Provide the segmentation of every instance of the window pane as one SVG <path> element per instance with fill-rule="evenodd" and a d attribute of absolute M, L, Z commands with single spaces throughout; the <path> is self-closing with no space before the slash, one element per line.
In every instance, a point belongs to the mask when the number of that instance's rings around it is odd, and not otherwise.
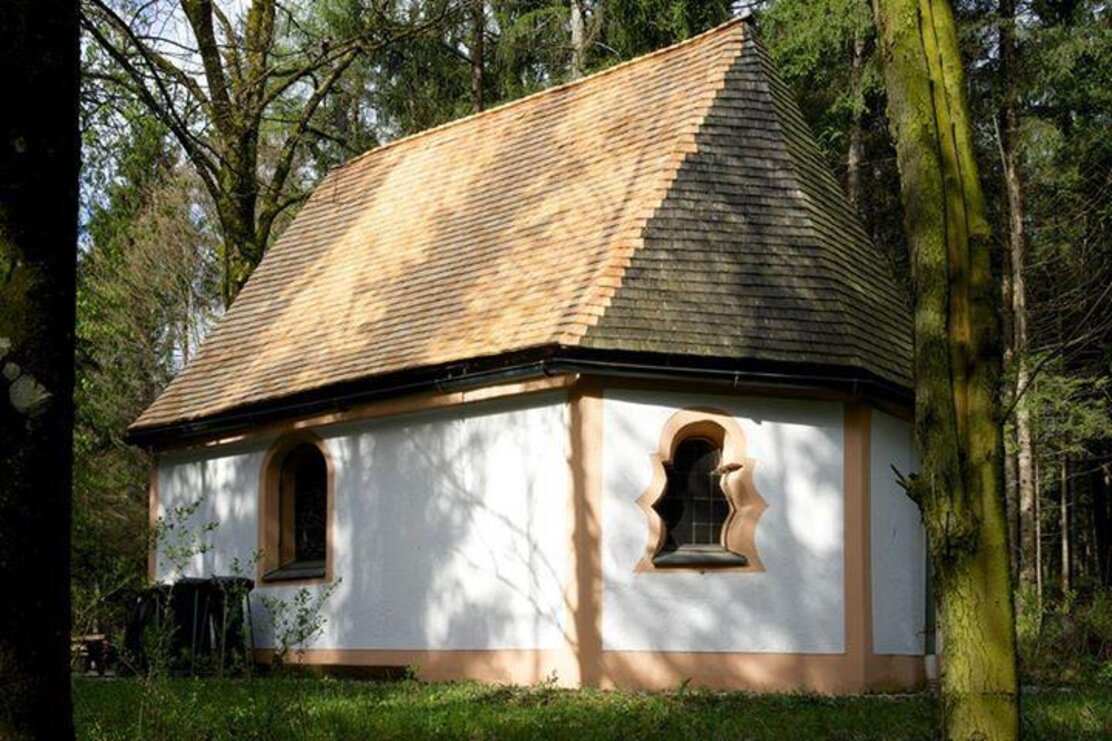
<path fill-rule="evenodd" d="M 293 516 L 294 560 L 298 562 L 311 561 L 324 561 L 325 555 L 327 504 L 327 470 L 323 455 L 316 446 L 307 444 L 296 447 L 288 456 L 284 464 L 290 475 L 282 477 L 293 483 Z"/>
<path fill-rule="evenodd" d="M 666 531 L 664 550 L 672 550 L 685 545 L 719 545 L 721 529 L 729 513 L 729 505 L 719 485 L 719 475 L 715 472 L 720 462 L 720 449 L 711 440 L 704 438 L 688 438 L 677 446 L 672 464 L 666 466 L 667 486 L 665 493 L 654 507 L 663 520 Z"/>

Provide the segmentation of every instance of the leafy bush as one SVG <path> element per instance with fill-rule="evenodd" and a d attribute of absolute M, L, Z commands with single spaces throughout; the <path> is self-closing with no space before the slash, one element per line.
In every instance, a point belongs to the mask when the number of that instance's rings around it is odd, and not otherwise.
<path fill-rule="evenodd" d="M 1099 682 L 1112 683 L 1112 588 L 1098 588 L 1084 595 L 1071 591 L 1055 606 L 1039 611 L 1033 590 L 1021 590 L 1017 595 L 1018 606 L 1017 631 L 1021 670 L 1029 680 L 1042 684 L 1063 684 L 1079 682 Z"/>

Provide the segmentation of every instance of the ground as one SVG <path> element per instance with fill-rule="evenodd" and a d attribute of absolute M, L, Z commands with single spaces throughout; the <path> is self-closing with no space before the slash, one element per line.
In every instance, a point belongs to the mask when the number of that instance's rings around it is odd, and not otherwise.
<path fill-rule="evenodd" d="M 467 683 L 369 682 L 265 677 L 250 680 L 178 679 L 152 683 L 131 679 L 77 679 L 75 686 L 75 715 L 79 738 L 104 739 L 173 738 L 177 739 L 490 738 L 579 738 L 602 739 L 640 738 L 743 739 L 934 739 L 937 712 L 929 695 L 869 696 L 830 698 L 801 695 L 749 695 L 741 693 L 716 693 L 682 688 L 670 693 L 571 691 L 552 688 L 524 689 Z M 1027 690 L 1023 697 L 1024 737 L 1043 739 L 1112 739 L 1112 687 Z"/>

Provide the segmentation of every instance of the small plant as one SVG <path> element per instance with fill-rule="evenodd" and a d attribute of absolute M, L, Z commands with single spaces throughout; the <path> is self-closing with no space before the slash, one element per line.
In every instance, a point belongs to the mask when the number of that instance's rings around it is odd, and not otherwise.
<path fill-rule="evenodd" d="M 305 587 L 299 588 L 291 600 L 265 594 L 261 600 L 268 613 L 274 643 L 273 666 L 279 668 L 288 665 L 291 654 L 297 656 L 297 663 L 301 663 L 306 644 L 322 632 L 328 620 L 323 613 L 323 607 L 340 583 L 340 578 L 325 584 L 323 589 L 315 592 Z"/>
<path fill-rule="evenodd" d="M 538 685 L 537 689 L 543 692 L 550 691 L 557 689 L 559 685 L 559 676 L 557 671 L 554 667 Z"/>
<path fill-rule="evenodd" d="M 149 544 L 168 565 L 169 583 L 163 586 L 156 583 L 149 586 L 156 590 L 154 619 L 144 628 L 140 638 L 140 656 L 129 656 L 125 659 L 139 675 L 142 689 L 139 707 L 139 735 L 161 736 L 174 700 L 165 682 L 177 660 L 183 660 L 185 656 L 175 656 L 176 628 L 173 611 L 174 585 L 172 578 L 186 574 L 191 560 L 212 550 L 207 538 L 218 527 L 218 523 L 212 520 L 195 527 L 193 520 L 205 501 L 203 496 L 194 501 L 168 509 L 149 531 Z M 143 728 L 148 721 L 151 727 Z"/>

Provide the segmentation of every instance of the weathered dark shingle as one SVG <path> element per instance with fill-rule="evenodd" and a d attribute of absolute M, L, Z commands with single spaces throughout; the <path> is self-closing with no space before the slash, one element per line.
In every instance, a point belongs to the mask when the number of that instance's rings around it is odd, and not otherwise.
<path fill-rule="evenodd" d="M 684 160 L 669 191 L 645 227 L 643 246 L 637 251 L 609 307 L 581 344 L 595 348 L 844 366 L 867 371 L 900 387 L 910 386 L 911 332 L 904 299 L 880 253 L 872 246 L 825 163 L 789 91 L 777 75 L 761 42 L 751 35 L 726 74 L 726 82 L 702 120 L 696 138 L 696 152 Z"/>

